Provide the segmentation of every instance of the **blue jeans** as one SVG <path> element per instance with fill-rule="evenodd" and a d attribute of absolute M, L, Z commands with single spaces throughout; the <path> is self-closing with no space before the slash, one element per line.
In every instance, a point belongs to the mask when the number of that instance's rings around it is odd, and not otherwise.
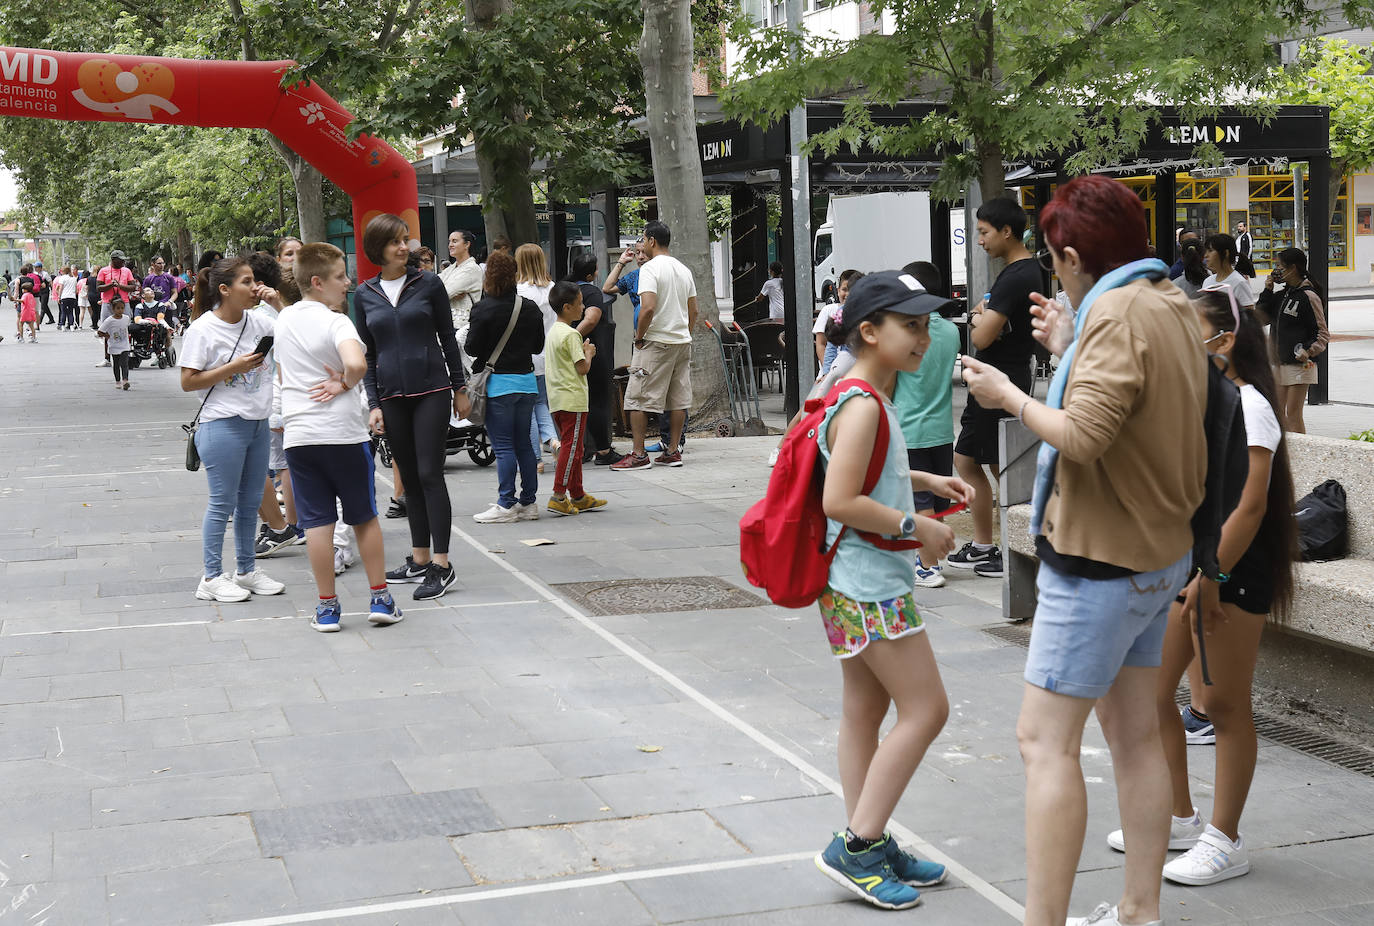
<path fill-rule="evenodd" d="M 559 438 L 558 431 L 553 421 L 549 407 L 545 375 L 537 375 L 536 379 L 538 387 L 538 393 L 530 428 L 531 445 L 537 448 L 545 441 Z M 536 451 L 537 459 L 543 451 Z"/>
<path fill-rule="evenodd" d="M 824 352 L 821 373 L 822 376 L 829 373 L 831 367 L 835 360 L 839 350 L 839 346 L 832 343 L 827 343 Z"/>
<path fill-rule="evenodd" d="M 487 399 L 486 428 L 495 452 L 499 488 L 498 503 L 502 508 L 511 508 L 516 504 L 515 481 L 518 467 L 521 479 L 521 492 L 518 500 L 521 505 L 533 504 L 537 490 L 537 457 L 532 440 L 532 424 L 537 395 L 533 393 L 513 393 Z"/>
<path fill-rule="evenodd" d="M 203 422 L 196 431 L 195 440 L 209 484 L 209 495 L 202 530 L 204 574 L 207 579 L 223 574 L 222 554 L 227 522 L 232 512 L 234 518 L 236 566 L 239 573 L 249 573 L 255 569 L 254 543 L 258 509 L 268 466 L 270 432 L 267 420 L 246 420 L 239 416 Z"/>

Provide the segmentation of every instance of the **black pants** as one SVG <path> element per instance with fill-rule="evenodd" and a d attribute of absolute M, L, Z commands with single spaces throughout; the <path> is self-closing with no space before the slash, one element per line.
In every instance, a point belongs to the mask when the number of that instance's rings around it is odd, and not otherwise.
<path fill-rule="evenodd" d="M 127 381 L 129 377 L 129 352 L 110 354 L 113 375 L 116 382 Z"/>
<path fill-rule="evenodd" d="M 391 398 L 382 401 L 385 433 L 406 489 L 407 512 L 413 548 L 431 548 L 433 554 L 448 554 L 452 518 L 450 498 L 444 478 L 445 446 L 452 407 L 452 391 L 444 390 L 420 396 Z"/>
<path fill-rule="evenodd" d="M 597 348 L 597 352 L 590 365 L 587 377 L 589 405 L 586 448 L 599 453 L 612 449 L 612 416 L 615 397 L 613 380 L 614 326 L 603 321 L 593 332 L 591 339 Z"/>
<path fill-rule="evenodd" d="M 64 298 L 59 301 L 59 306 L 58 325 L 61 327 L 75 327 L 76 323 L 77 300 L 74 298 Z"/>
<path fill-rule="evenodd" d="M 46 289 L 40 296 L 41 313 L 40 314 L 40 322 L 56 323 L 50 309 L 50 295 Z"/>

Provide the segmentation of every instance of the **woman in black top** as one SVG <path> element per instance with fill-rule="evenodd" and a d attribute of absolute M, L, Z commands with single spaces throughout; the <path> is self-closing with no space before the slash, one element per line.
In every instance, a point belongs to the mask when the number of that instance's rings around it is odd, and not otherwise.
<path fill-rule="evenodd" d="M 382 269 L 379 275 L 361 284 L 356 291 L 354 305 L 357 330 L 365 346 L 368 369 L 364 379 L 370 411 L 369 424 L 374 433 L 385 433 L 407 490 L 407 509 L 413 549 L 403 565 L 387 573 L 387 583 L 421 583 L 413 597 L 418 600 L 441 597 L 456 578 L 448 557 L 451 526 L 451 503 L 443 473 L 450 414 L 465 415 L 469 406 L 464 390 L 465 377 L 445 289 L 435 274 L 407 268 L 409 228 L 403 220 L 386 213 L 372 220 L 363 235 L 364 254 Z"/>
<path fill-rule="evenodd" d="M 1306 433 L 1303 413 L 1308 387 L 1318 381 L 1318 368 L 1313 360 L 1328 347 L 1329 336 L 1320 293 L 1307 275 L 1308 265 L 1307 255 L 1300 249 L 1290 248 L 1279 252 L 1275 269 L 1266 280 L 1264 289 L 1257 298 L 1256 309 L 1263 321 L 1271 325 L 1271 337 L 1276 380 L 1285 429 L 1297 433 Z M 1286 287 L 1280 292 L 1275 289 L 1276 282 Z"/>
<path fill-rule="evenodd" d="M 516 261 L 503 251 L 493 251 L 488 261 L 484 283 L 485 297 L 472 308 L 465 350 L 472 359 L 474 371 L 485 366 L 498 345 L 518 304 L 517 322 L 499 356 L 492 360 L 493 371 L 487 386 L 486 427 L 495 452 L 499 486 L 498 502 L 489 509 L 473 516 L 478 523 L 498 523 L 539 518 L 536 503 L 538 458 L 529 434 L 539 390 L 531 357 L 544 349 L 543 315 L 537 303 L 516 294 Z M 521 478 L 521 490 L 518 500 L 514 488 L 517 467 Z"/>

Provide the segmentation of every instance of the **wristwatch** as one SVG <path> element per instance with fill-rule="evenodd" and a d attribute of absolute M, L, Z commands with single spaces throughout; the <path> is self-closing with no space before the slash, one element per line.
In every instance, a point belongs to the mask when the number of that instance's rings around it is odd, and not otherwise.
<path fill-rule="evenodd" d="M 899 537 L 904 539 L 913 536 L 916 528 L 916 523 L 914 513 L 909 513 L 905 513 L 900 523 L 900 532 Z"/>

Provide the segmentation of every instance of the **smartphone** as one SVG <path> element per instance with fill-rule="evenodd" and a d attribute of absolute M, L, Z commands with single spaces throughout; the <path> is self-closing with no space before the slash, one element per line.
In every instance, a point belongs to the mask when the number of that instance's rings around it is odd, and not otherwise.
<path fill-rule="evenodd" d="M 259 340 L 252 353 L 264 356 L 271 351 L 274 343 L 274 335 L 265 335 Z"/>

